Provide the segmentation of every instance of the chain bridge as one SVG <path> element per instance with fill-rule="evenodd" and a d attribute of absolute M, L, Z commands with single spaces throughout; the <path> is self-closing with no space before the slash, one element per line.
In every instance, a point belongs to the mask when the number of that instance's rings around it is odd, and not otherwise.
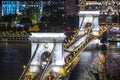
<path fill-rule="evenodd" d="M 64 33 L 31 33 L 30 37 L 29 35 L 29 39 L 31 42 L 31 57 L 22 74 L 19 79 L 20 80 L 61 80 L 68 77 L 73 69 L 76 65 L 80 59 L 79 60 L 79 56 L 86 47 L 90 44 L 95 43 L 92 41 L 98 40 L 101 38 L 102 34 L 113 26 L 111 23 L 111 25 L 107 25 L 101 26 L 100 27 L 98 18 L 99 20 L 100 11 L 80 11 L 78 12 L 79 18 L 79 27 L 76 31 L 75 34 L 68 38 L 66 37 Z"/>
<path fill-rule="evenodd" d="M 29 62 L 19 80 L 57 80 L 63 77 L 70 75 L 70 73 L 77 63 L 78 63 L 79 59 L 78 57 L 87 46 L 88 45 L 93 41 L 96 39 L 101 37 L 102 35 L 108 28 L 104 27 L 99 27 L 99 30 L 94 32 L 92 31 L 91 30 L 86 33 L 83 34 L 78 31 L 72 36 L 66 40 L 65 39 L 64 41 L 65 37 L 64 33 L 32 33 L 32 34 L 29 38 L 31 41 L 32 49 L 31 53 L 32 52 L 31 58 Z M 89 26 L 91 26 L 90 24 Z"/>

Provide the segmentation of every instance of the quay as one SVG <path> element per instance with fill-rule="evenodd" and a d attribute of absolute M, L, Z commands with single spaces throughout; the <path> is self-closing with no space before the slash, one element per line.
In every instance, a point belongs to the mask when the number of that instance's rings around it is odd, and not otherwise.
<path fill-rule="evenodd" d="M 1 33 L 0 34 L 0 42 L 29 42 L 28 38 L 29 34 L 24 32 L 25 33 L 13 33 L 3 32 Z"/>

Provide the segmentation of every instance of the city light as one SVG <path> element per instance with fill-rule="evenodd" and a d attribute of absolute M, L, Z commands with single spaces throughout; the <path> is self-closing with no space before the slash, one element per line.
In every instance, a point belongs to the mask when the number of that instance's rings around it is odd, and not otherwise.
<path fill-rule="evenodd" d="M 54 68 L 53 66 L 53 71 L 56 72 L 60 72 L 62 68 L 60 67 L 55 66 Z"/>
<path fill-rule="evenodd" d="M 120 24 L 119 26 L 120 20 L 120 1 L 114 0 L 103 0 L 99 1 L 91 0 L 77 0 L 78 4 L 73 0 L 59 0 L 35 1 L 2 1 L 1 5 L 0 24 L 0 64 L 0 69 L 1 73 L 0 80 L 10 80 L 8 79 L 15 80 L 72 80 L 70 79 L 79 80 L 85 80 L 89 79 L 102 80 L 109 80 L 112 78 L 113 80 L 120 79 L 119 75 L 120 71 L 119 61 L 120 61 L 119 55 L 120 51 Z M 21 69 L 23 71 L 21 74 Z"/>

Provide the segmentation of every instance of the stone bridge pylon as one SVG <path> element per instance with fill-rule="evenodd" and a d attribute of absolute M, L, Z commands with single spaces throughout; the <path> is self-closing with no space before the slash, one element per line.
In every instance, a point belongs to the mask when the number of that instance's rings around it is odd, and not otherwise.
<path fill-rule="evenodd" d="M 40 71 L 37 69 L 41 69 L 38 67 L 39 65 L 44 68 L 45 64 L 47 64 L 47 60 L 50 58 L 50 54 L 51 56 L 52 62 L 50 62 L 54 65 L 62 65 L 64 64 L 63 49 L 63 41 L 66 36 L 65 37 L 64 33 L 32 33 L 32 34 L 29 38 L 31 42 L 31 51 L 32 49 L 31 54 L 31 58 L 33 54 L 35 51 L 35 47 L 36 49 L 37 44 L 39 44 L 39 47 L 34 58 L 31 63 L 31 67 L 32 65 L 35 67 L 31 68 L 31 71 L 36 72 L 37 70 Z"/>
<path fill-rule="evenodd" d="M 84 33 L 86 28 L 87 28 L 88 23 L 89 23 L 92 31 L 95 32 L 99 30 L 99 19 L 100 11 L 80 11 L 78 12 L 79 18 L 79 32 L 80 32 Z"/>
<path fill-rule="evenodd" d="M 36 76 L 40 76 L 40 74 L 42 74 L 48 66 L 63 66 L 65 63 L 63 54 L 64 50 L 63 45 L 64 38 L 65 38 L 67 37 L 63 34 L 65 33 L 31 33 L 30 37 L 29 35 L 29 39 L 31 42 L 31 57 L 28 63 L 21 76 L 19 80 L 31 80 L 35 78 Z M 54 70 L 56 70 L 55 68 Z"/>

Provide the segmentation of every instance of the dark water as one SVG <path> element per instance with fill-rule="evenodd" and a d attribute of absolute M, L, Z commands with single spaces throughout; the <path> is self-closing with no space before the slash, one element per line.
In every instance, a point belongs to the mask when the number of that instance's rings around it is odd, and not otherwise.
<path fill-rule="evenodd" d="M 31 54 L 31 44 L 29 43 L 0 43 L 0 80 L 18 80 L 23 71 L 23 65 L 26 65 L 30 58 Z M 85 51 L 81 54 L 79 63 L 78 64 L 74 70 L 73 71 L 69 80 L 79 80 L 79 77 L 81 73 L 85 68 L 85 66 L 89 65 L 90 63 L 94 61 L 94 60 L 97 55 L 97 54 L 101 54 L 102 52 L 102 50 L 87 50 Z M 112 43 L 109 45 L 112 45 L 108 48 L 112 48 L 108 50 L 111 50 L 107 52 L 109 52 L 118 53 L 119 55 L 120 51 L 119 48 L 117 51 L 116 49 L 117 47 L 120 48 L 120 43 Z"/>
<path fill-rule="evenodd" d="M 23 69 L 23 65 L 26 65 L 30 57 L 31 53 L 31 47 L 30 43 L 0 43 L 0 80 L 18 80 L 20 76 L 21 73 L 22 75 Z"/>
<path fill-rule="evenodd" d="M 104 50 L 104 48 L 100 50 L 95 50 L 97 49 L 93 50 L 86 50 L 82 52 L 80 56 L 80 60 L 76 66 L 73 70 L 70 76 L 69 80 L 92 80 L 90 79 L 85 79 L 85 78 L 87 75 L 86 76 L 85 71 L 87 70 L 87 66 L 88 68 L 94 61 L 95 63 L 95 58 L 97 58 L 99 54 L 100 55 L 101 55 L 105 53 L 106 54 L 112 54 L 112 56 L 115 56 L 120 57 L 120 42 L 110 42 L 112 43 L 108 43 L 107 50 Z"/>

